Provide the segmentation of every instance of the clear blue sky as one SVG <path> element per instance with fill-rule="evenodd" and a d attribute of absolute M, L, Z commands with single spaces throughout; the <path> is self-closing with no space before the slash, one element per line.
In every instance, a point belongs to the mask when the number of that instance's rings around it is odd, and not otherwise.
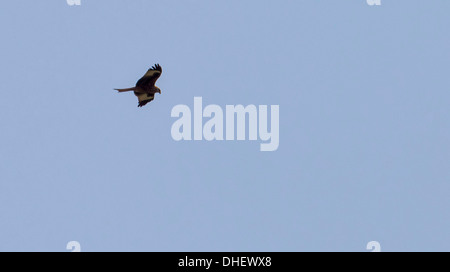
<path fill-rule="evenodd" d="M 69 7 L 65 0 L 39 1 L 2 1 L 0 12 L 1 91 L 0 109 L 0 251 L 64 251 L 68 241 L 79 241 L 83 251 L 366 251 L 366 244 L 373 240 L 380 242 L 383 251 L 450 250 L 450 143 L 450 66 L 450 1 L 382 0 L 382 6 L 368 6 L 365 0 L 207 1 L 166 1 L 82 0 L 82 6 Z M 175 119 L 169 116 L 174 105 L 185 104 L 193 108 L 193 96 L 202 96 L 204 105 L 280 105 L 280 146 L 276 152 L 259 152 L 259 141 L 173 141 L 170 131 Z M 131 87 L 153 63 L 160 63 L 165 71 L 157 83 L 163 92 L 144 108 L 137 108 L 137 99 L 130 93 L 117 93 L 113 88 Z"/>

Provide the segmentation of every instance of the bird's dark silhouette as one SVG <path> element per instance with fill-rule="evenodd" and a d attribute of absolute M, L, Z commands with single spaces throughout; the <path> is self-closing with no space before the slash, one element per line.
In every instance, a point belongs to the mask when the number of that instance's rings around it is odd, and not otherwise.
<path fill-rule="evenodd" d="M 122 89 L 114 89 L 120 92 L 134 91 L 134 93 L 138 98 L 139 103 L 137 107 L 141 107 L 145 105 L 149 102 L 153 100 L 155 93 L 161 94 L 161 91 L 159 87 L 155 86 L 155 83 L 162 73 L 162 69 L 159 64 L 155 64 L 154 66 L 149 69 L 143 77 L 138 80 L 135 87 Z"/>

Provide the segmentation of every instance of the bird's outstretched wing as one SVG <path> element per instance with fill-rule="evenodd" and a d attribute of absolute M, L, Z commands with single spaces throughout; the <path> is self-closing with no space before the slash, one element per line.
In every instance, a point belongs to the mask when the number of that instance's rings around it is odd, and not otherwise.
<path fill-rule="evenodd" d="M 160 76 L 162 73 L 162 69 L 160 65 L 159 64 L 155 64 L 153 67 L 148 70 L 144 76 L 137 81 L 136 86 L 137 87 L 147 87 L 154 86 L 157 80 Z"/>

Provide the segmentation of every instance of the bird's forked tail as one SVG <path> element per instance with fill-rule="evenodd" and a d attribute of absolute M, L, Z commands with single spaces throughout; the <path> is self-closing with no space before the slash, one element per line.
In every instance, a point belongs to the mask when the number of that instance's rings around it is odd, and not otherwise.
<path fill-rule="evenodd" d="M 135 89 L 135 87 L 131 87 L 133 88 L 118 89 L 113 89 L 116 90 L 119 92 L 121 92 L 134 91 Z"/>

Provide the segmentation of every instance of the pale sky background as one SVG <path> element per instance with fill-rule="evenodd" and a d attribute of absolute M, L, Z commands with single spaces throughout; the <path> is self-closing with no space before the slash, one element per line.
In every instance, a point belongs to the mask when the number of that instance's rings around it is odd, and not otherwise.
<path fill-rule="evenodd" d="M 0 251 L 66 251 L 67 241 L 79 241 L 83 251 L 366 251 L 368 241 L 379 241 L 383 251 L 450 251 L 450 75 L 450 0 L 382 0 L 382 6 L 368 6 L 364 0 L 207 1 L 203 0 L 169 1 L 82 0 L 79 7 L 68 6 L 65 0 L 3 1 L 0 8 L 0 73 L 1 77 L 0 124 Z M 175 118 L 170 117 L 171 108 L 180 103 L 193 107 L 193 96 L 203 96 L 203 104 L 280 105 L 280 146 L 277 152 L 259 152 L 259 141 L 174 141 L 169 133 Z M 112 89 L 130 87 L 156 62 L 163 66 L 163 74 L 157 84 L 163 92 L 144 108 L 137 108 L 137 100 L 131 93 L 119 94 Z"/>

